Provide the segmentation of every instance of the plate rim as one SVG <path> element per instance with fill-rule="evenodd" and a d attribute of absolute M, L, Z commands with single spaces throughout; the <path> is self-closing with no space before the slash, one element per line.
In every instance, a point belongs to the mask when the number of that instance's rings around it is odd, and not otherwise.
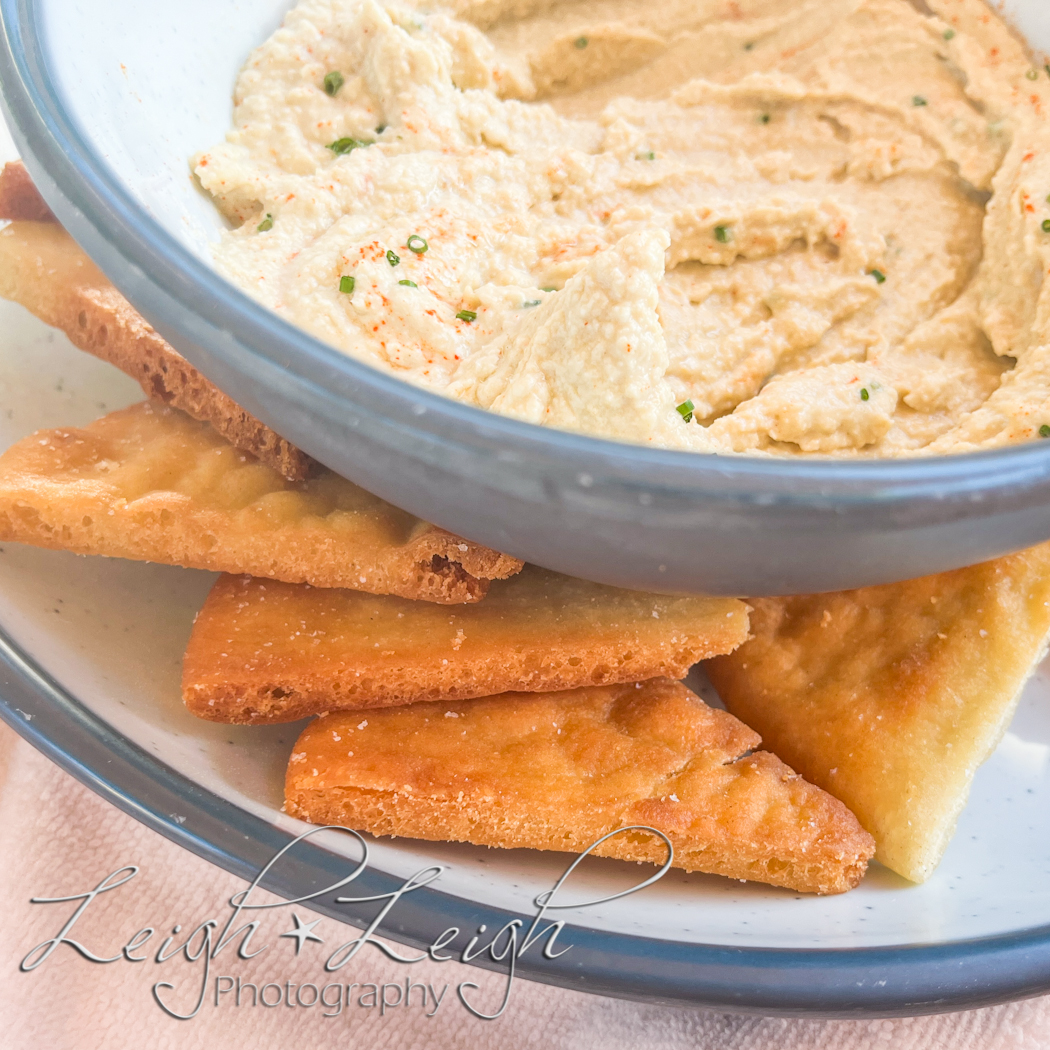
<path fill-rule="evenodd" d="M 914 1016 L 997 1005 L 1050 992 L 1050 924 L 962 940 L 854 948 L 739 947 L 674 941 L 567 925 L 559 939 L 574 948 L 550 961 L 537 952 L 517 960 L 516 975 L 527 980 L 628 1000 L 773 1016 L 848 1019 Z M 295 836 L 193 781 L 115 729 L 54 678 L 0 624 L 0 719 L 58 766 L 119 809 L 188 851 L 248 882 Z M 483 921 L 492 931 L 517 918 L 527 925 L 534 917 L 425 887 L 403 897 L 375 932 L 393 941 L 425 950 L 440 932 L 454 925 L 464 932 L 448 948 L 460 953 L 470 931 Z M 289 901 L 333 884 L 346 875 L 347 857 L 305 840 L 286 855 L 286 863 L 258 884 Z M 301 906 L 360 930 L 368 926 L 379 909 L 371 905 L 338 906 L 331 891 Z M 390 893 L 405 880 L 370 865 L 354 884 L 361 896 Z M 469 964 L 503 972 L 503 968 L 484 956 Z"/>

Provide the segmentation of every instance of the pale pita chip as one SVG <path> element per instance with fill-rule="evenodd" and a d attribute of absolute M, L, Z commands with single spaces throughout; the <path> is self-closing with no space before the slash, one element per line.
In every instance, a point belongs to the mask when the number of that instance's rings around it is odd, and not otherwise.
<path fill-rule="evenodd" d="M 611 830 L 635 825 L 656 828 L 671 839 L 676 867 L 818 893 L 839 893 L 854 887 L 862 877 L 875 844 L 843 804 L 802 779 L 772 754 L 755 752 L 760 737 L 730 715 L 707 706 L 681 683 L 658 680 L 556 693 L 512 694 L 450 704 L 424 704 L 361 714 L 336 713 L 310 723 L 293 748 L 286 779 L 286 811 L 314 823 L 336 824 L 381 835 L 469 842 L 486 846 L 582 852 Z M 598 855 L 659 864 L 667 858 L 665 842 L 650 833 L 635 831 L 611 837 L 594 852 Z"/>
<path fill-rule="evenodd" d="M 112 413 L 86 427 L 40 431 L 20 441 L 0 457 L 0 539 L 65 550 L 263 576 L 326 587 L 345 587 L 442 603 L 472 602 L 482 598 L 490 580 L 520 571 L 521 562 L 422 522 L 325 469 L 305 481 L 290 482 L 250 454 L 235 448 L 212 428 L 166 406 L 146 402 Z"/>
<path fill-rule="evenodd" d="M 483 603 L 453 608 L 345 591 L 276 584 L 262 579 L 224 577 L 217 583 L 196 620 L 184 660 L 183 696 L 192 713 L 219 721 L 257 723 L 288 721 L 321 712 L 483 696 L 510 690 L 540 691 L 636 680 L 659 675 L 682 677 L 693 663 L 708 656 L 730 651 L 747 637 L 747 607 L 737 599 L 665 596 L 608 587 L 527 566 L 519 575 L 492 584 Z"/>
<path fill-rule="evenodd" d="M 707 672 L 729 710 L 760 732 L 767 746 L 807 778 L 841 799 L 876 838 L 878 860 L 908 879 L 921 883 L 933 872 L 953 834 L 977 768 L 995 748 L 1010 721 L 1022 687 L 1044 653 L 1050 628 L 1050 544 L 990 562 L 909 582 L 830 594 L 753 600 L 752 639 L 731 655 L 709 662 Z"/>
<path fill-rule="evenodd" d="M 116 366 L 139 383 L 147 397 L 170 404 L 201 420 L 208 422 L 237 447 L 250 451 L 292 481 L 307 478 L 314 461 L 236 404 L 172 348 L 123 297 L 65 231 L 54 222 L 21 222 L 0 229 L 0 297 L 20 303 L 48 325 L 61 329 L 75 346 Z"/>

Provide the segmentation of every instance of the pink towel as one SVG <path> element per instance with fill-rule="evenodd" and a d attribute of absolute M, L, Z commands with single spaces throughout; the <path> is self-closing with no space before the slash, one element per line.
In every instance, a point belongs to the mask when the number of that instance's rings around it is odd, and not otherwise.
<path fill-rule="evenodd" d="M 466 980 L 479 986 L 466 992 L 483 1012 L 496 1010 L 506 982 L 499 976 L 454 962 L 399 965 L 368 944 L 344 969 L 326 976 L 322 964 L 335 948 L 357 935 L 352 928 L 323 917 L 310 931 L 324 943 L 304 939 L 298 956 L 295 939 L 279 936 L 293 928 L 292 911 L 307 925 L 319 917 L 304 908 L 283 908 L 263 916 L 256 947 L 270 946 L 253 961 L 237 960 L 232 947 L 215 958 L 205 997 L 195 1018 L 182 1021 L 170 1017 L 155 1003 L 152 989 L 159 981 L 173 986 L 157 990 L 175 1012 L 190 1012 L 197 998 L 203 968 L 180 957 L 159 965 L 152 960 L 175 922 L 184 924 L 175 947 L 203 920 L 226 916 L 225 902 L 245 884 L 150 831 L 75 782 L 5 727 L 0 725 L 0 821 L 4 842 L 0 879 L 0 1042 L 6 1050 L 126 1050 L 133 1047 L 214 1050 L 321 1050 L 328 1047 L 483 1050 L 534 1047 L 546 1050 L 669 1050 L 680 1047 L 707 1050 L 1045 1050 L 1050 1046 L 1050 997 L 995 1008 L 924 1018 L 851 1022 L 742 1017 L 701 1010 L 641 1005 L 517 981 L 505 1013 L 496 1021 L 477 1020 L 459 1003 L 455 987 Z M 154 924 L 158 932 L 143 948 L 129 952 L 148 961 L 92 965 L 64 943 L 30 973 L 19 972 L 19 963 L 37 946 L 56 936 L 79 902 L 32 904 L 30 898 L 83 894 L 126 863 L 141 869 L 129 882 L 92 900 L 68 936 L 99 956 L 116 956 L 141 928 Z M 406 977 L 412 982 L 407 1006 L 403 1003 Z"/>

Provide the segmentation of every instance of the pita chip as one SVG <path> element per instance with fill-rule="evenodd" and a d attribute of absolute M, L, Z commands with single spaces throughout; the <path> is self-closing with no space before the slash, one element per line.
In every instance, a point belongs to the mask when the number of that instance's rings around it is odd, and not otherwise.
<path fill-rule="evenodd" d="M 262 576 L 325 587 L 345 587 L 441 603 L 473 602 L 484 596 L 489 580 L 519 572 L 522 562 L 453 535 L 401 511 L 332 472 L 321 469 L 305 481 L 289 482 L 270 466 L 232 445 L 211 427 L 167 406 L 145 402 L 110 414 L 86 427 L 40 431 L 22 440 L 0 455 L 0 539 L 50 548 Z"/>
<path fill-rule="evenodd" d="M 728 709 L 759 732 L 770 749 L 808 779 L 841 799 L 876 838 L 878 860 L 906 878 L 921 883 L 933 872 L 951 838 L 978 766 L 991 754 L 1009 724 L 1021 690 L 1045 652 L 1050 624 L 1050 543 L 976 566 L 912 581 L 831 594 L 753 600 L 752 639 L 730 655 L 711 661 L 705 668 Z"/>
<path fill-rule="evenodd" d="M 292 720 L 321 712 L 462 699 L 509 691 L 561 690 L 587 685 L 627 682 L 660 675 L 683 677 L 693 663 L 707 656 L 729 652 L 747 637 L 747 607 L 737 599 L 667 596 L 617 589 L 527 566 L 519 575 L 492 584 L 483 603 L 453 608 L 351 591 L 294 586 L 245 577 L 223 577 L 218 581 L 197 618 L 184 658 L 183 695 L 188 708 L 199 716 L 218 721 L 260 724 Z"/>
<path fill-rule="evenodd" d="M 558 693 L 510 694 L 448 704 L 422 704 L 361 714 L 335 713 L 311 722 L 294 746 L 286 778 L 286 811 L 311 822 L 336 824 L 381 835 L 468 842 L 495 847 L 583 852 L 609 831 L 638 825 L 663 831 L 674 847 L 674 866 L 815 893 L 839 893 L 854 887 L 864 873 L 874 842 L 843 804 L 801 778 L 774 756 L 757 750 L 759 736 L 726 712 L 710 708 L 682 684 L 662 679 L 632 684 L 593 687 Z M 611 837 L 594 851 L 597 855 L 658 864 L 666 860 L 665 842 L 652 833 L 633 831 Z"/>
<path fill-rule="evenodd" d="M 14 221 L 0 231 L 0 296 L 22 305 L 48 325 L 61 329 L 75 346 L 117 367 L 139 383 L 147 397 L 183 410 L 196 419 L 209 422 L 234 445 L 253 454 L 293 481 L 307 477 L 313 465 L 311 458 L 240 407 L 181 356 L 139 315 L 58 223 L 46 221 Z M 16 199 L 9 185 L 6 202 L 9 210 L 32 210 L 27 202 Z M 5 197 L 0 180 L 0 201 Z"/>

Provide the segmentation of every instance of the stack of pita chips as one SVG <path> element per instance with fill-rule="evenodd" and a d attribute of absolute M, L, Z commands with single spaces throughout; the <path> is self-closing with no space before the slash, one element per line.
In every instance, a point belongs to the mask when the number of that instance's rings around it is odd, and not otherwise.
<path fill-rule="evenodd" d="M 266 724 L 312 717 L 289 756 L 285 808 L 302 818 L 386 835 L 580 852 L 609 832 L 640 825 L 657 829 L 673 843 L 675 866 L 811 892 L 836 894 L 857 885 L 873 853 L 907 878 L 924 879 L 943 851 L 977 765 L 993 748 L 1050 631 L 1050 547 L 913 583 L 834 595 L 756 601 L 749 634 L 749 607 L 735 599 L 666 596 L 626 591 L 550 573 L 420 521 L 324 469 L 227 399 L 143 321 L 54 221 L 19 166 L 8 166 L 0 180 L 0 217 L 14 220 L 0 232 L 0 294 L 23 304 L 74 342 L 139 379 L 149 400 L 80 428 L 38 432 L 0 456 L 0 539 L 71 551 L 210 569 L 222 573 L 195 622 L 184 661 L 183 700 L 193 715 L 223 723 Z M 609 837 L 596 853 L 662 864 L 664 840 L 644 831 Z M 703 659 L 731 712 L 713 709 L 677 680 Z"/>

